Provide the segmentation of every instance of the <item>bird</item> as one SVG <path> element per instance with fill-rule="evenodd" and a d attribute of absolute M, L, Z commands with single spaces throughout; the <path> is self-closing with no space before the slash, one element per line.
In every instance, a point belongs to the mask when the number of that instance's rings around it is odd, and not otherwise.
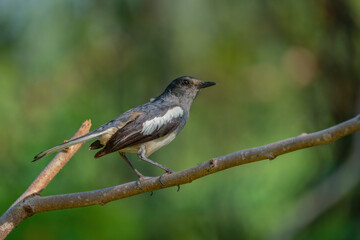
<path fill-rule="evenodd" d="M 138 106 L 127 111 L 116 118 L 102 125 L 96 129 L 80 137 L 68 141 L 39 153 L 34 157 L 33 162 L 49 155 L 53 153 L 61 151 L 73 145 L 99 138 L 89 146 L 90 150 L 99 150 L 94 157 L 99 158 L 105 155 L 115 152 L 119 152 L 120 156 L 128 163 L 140 180 L 147 178 L 135 168 L 126 155 L 126 153 L 136 153 L 139 159 L 165 170 L 165 173 L 175 173 L 171 169 L 147 158 L 153 153 L 172 142 L 184 127 L 188 120 L 191 106 L 201 89 L 207 88 L 216 84 L 215 82 L 206 81 L 202 81 L 190 76 L 182 76 L 173 80 L 159 96 L 142 105 Z"/>

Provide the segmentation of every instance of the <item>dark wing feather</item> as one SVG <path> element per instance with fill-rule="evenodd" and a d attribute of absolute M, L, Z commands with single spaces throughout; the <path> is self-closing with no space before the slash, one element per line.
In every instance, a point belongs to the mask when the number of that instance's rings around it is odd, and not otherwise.
<path fill-rule="evenodd" d="M 103 149 L 95 154 L 95 158 L 98 158 L 107 154 L 132 146 L 150 141 L 159 138 L 168 134 L 175 130 L 180 124 L 181 120 L 180 118 L 176 118 L 170 122 L 162 126 L 150 135 L 145 135 L 141 133 L 142 128 L 142 124 L 140 124 L 135 121 L 128 124 L 123 128 L 118 130 L 109 140 Z"/>
<path fill-rule="evenodd" d="M 104 145 L 100 143 L 100 140 L 97 140 L 94 142 L 89 146 L 89 150 L 93 150 L 98 149 L 104 147 Z"/>

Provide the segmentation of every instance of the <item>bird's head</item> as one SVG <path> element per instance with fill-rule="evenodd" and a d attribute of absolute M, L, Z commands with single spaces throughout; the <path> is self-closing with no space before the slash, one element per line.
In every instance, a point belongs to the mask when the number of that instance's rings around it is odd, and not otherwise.
<path fill-rule="evenodd" d="M 187 99 L 192 102 L 195 98 L 200 90 L 204 88 L 212 86 L 216 84 L 215 82 L 202 81 L 192 77 L 188 76 L 183 76 L 178 78 L 177 78 L 170 83 L 165 90 L 163 94 L 166 95 L 175 96 L 183 100 Z"/>

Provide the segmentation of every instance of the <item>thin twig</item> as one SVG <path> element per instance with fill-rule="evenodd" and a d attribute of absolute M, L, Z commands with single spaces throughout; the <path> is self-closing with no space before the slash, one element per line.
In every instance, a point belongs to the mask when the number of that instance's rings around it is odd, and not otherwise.
<path fill-rule="evenodd" d="M 360 152 L 360 132 L 358 132 L 353 135 L 352 145 L 349 149 L 351 150 L 349 155 L 346 160 L 343 160 L 341 165 L 333 172 L 323 180 L 314 186 L 301 196 L 298 199 L 289 211 L 284 212 L 284 216 L 279 221 L 278 226 L 274 227 L 272 232 L 267 235 L 265 239 L 271 240 L 278 239 L 292 239 L 304 229 L 311 224 L 335 205 L 340 202 L 343 198 L 356 188 L 360 181 L 360 175 L 358 174 L 360 170 L 360 164 L 359 160 Z M 358 95 L 356 103 L 356 112 L 360 112 L 360 95 Z"/>
<path fill-rule="evenodd" d="M 211 159 L 196 166 L 182 171 L 164 175 L 161 180 L 167 185 L 165 187 L 161 184 L 158 176 L 141 182 L 142 191 L 137 185 L 135 181 L 107 188 L 91 191 L 49 196 L 32 195 L 17 204 L 9 210 L 21 212 L 20 219 L 16 219 L 16 223 L 13 223 L 14 219 L 9 219 L 5 216 L 0 217 L 0 238 L 1 236 L 1 230 L 5 224 L 17 224 L 23 220 L 37 213 L 54 210 L 81 207 L 99 204 L 103 205 L 111 201 L 143 193 L 188 183 L 205 176 L 228 168 L 252 162 L 268 159 L 273 159 L 278 156 L 286 153 L 309 147 L 333 143 L 335 140 L 360 130 L 360 114 L 350 120 L 321 131 L 309 134 L 302 134 L 296 137 L 254 148 L 242 150 L 223 156 Z"/>
<path fill-rule="evenodd" d="M 28 188 L 12 205 L 4 214 L 0 219 L 0 239 L 4 239 L 12 230 L 15 227 L 21 222 L 28 213 L 23 211 L 28 211 L 25 207 L 22 211 L 14 210 L 15 206 L 22 201 L 31 196 L 40 195 L 41 191 L 47 186 L 71 158 L 80 148 L 84 143 L 72 146 L 65 151 L 59 152 L 53 159 L 38 176 Z M 89 132 L 91 125 L 91 120 L 86 120 L 72 138 L 73 139 L 81 136 Z"/>
<path fill-rule="evenodd" d="M 337 203 L 352 190 L 358 185 L 360 178 L 359 172 L 360 168 L 359 158 L 360 150 L 358 147 L 360 142 L 360 133 L 356 133 L 352 151 L 347 161 L 341 166 L 325 180 L 321 182 L 305 194 L 299 198 L 294 206 L 288 212 L 284 212 L 284 216 L 281 220 L 276 228 L 274 228 L 274 232 L 269 234 L 265 239 L 273 240 L 278 239 L 286 240 L 287 239 L 294 239 L 297 234 L 307 226 L 309 225 Z"/>

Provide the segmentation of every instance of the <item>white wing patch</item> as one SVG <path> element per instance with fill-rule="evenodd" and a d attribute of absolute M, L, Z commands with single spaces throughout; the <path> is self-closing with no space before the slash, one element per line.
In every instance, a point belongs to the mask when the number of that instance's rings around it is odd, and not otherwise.
<path fill-rule="evenodd" d="M 181 107 L 177 106 L 167 111 L 166 114 L 160 117 L 156 117 L 143 123 L 143 128 L 141 131 L 142 134 L 146 135 L 150 135 L 155 131 L 159 129 L 164 125 L 172 121 L 172 119 L 182 116 L 184 111 L 183 110 Z"/>

